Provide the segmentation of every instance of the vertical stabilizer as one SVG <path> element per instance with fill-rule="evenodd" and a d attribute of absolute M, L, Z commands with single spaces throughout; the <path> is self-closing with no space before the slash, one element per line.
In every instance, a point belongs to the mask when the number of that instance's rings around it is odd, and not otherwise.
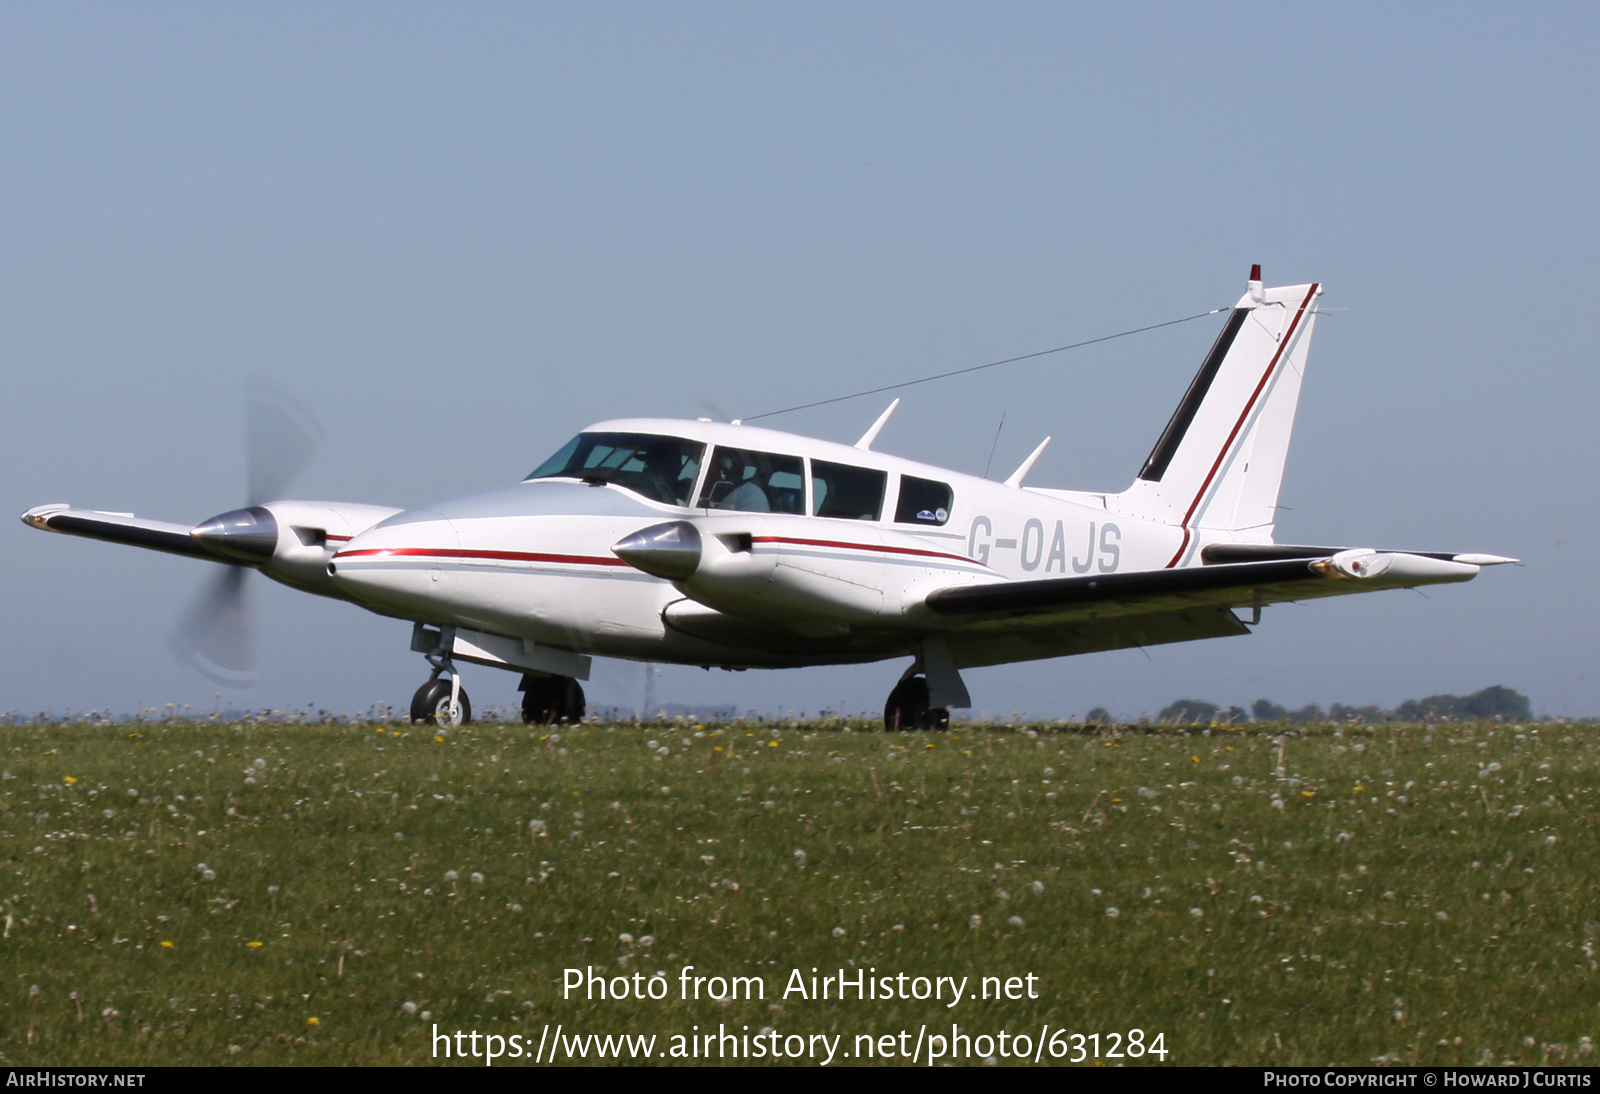
<path fill-rule="evenodd" d="M 1224 531 L 1230 541 L 1271 543 L 1277 501 L 1321 287 L 1316 284 L 1264 289 L 1256 266 L 1247 291 L 1229 315 L 1223 329 L 1130 489 L 1107 498 L 1108 505 L 1120 512 L 1185 528 L 1183 543 L 1168 565 L 1184 565 L 1199 547 L 1198 530 Z"/>

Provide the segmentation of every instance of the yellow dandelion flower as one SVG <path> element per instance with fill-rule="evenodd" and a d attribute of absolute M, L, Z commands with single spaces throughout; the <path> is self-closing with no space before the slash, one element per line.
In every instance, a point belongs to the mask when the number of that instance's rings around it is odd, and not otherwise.
<path fill-rule="evenodd" d="M 1316 796 L 1314 791 L 1305 790 L 1301 792 L 1304 797 L 1308 798 L 1312 798 Z"/>
<path fill-rule="evenodd" d="M 714 751 L 719 752 L 723 751 L 722 746 L 714 746 Z"/>
<path fill-rule="evenodd" d="M 164 948 L 171 949 L 175 947 L 175 943 L 170 940 L 164 940 L 159 944 Z"/>
<path fill-rule="evenodd" d="M 1353 788 L 1353 792 L 1360 792 L 1366 788 L 1362 785 L 1358 785 Z"/>
<path fill-rule="evenodd" d="M 933 743 L 929 743 L 924 745 L 925 749 L 932 749 L 936 747 Z"/>
<path fill-rule="evenodd" d="M 445 739 L 442 735 L 435 734 L 433 738 L 434 742 L 443 743 Z"/>
<path fill-rule="evenodd" d="M 775 740 L 768 742 L 768 747 L 773 748 L 779 747 L 779 742 Z"/>
<path fill-rule="evenodd" d="M 64 782 L 68 784 L 75 784 L 78 780 L 74 777 L 69 775 L 64 777 Z"/>
<path fill-rule="evenodd" d="M 246 943 L 248 948 L 260 948 L 263 944 L 260 940 L 253 940 Z"/>
<path fill-rule="evenodd" d="M 1196 755 L 1191 755 L 1191 760 L 1196 763 L 1200 762 L 1200 758 Z"/>
<path fill-rule="evenodd" d="M 317 1016 L 309 1016 L 306 1023 L 314 1026 L 319 1024 L 320 1020 Z"/>

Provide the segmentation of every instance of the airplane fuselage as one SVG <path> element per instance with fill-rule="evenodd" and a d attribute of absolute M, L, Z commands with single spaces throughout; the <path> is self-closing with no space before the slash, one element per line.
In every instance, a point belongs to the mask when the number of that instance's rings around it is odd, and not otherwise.
<path fill-rule="evenodd" d="M 877 452 L 749 426 L 646 418 L 599 423 L 583 432 L 682 438 L 706 449 L 688 497 L 700 503 L 723 450 L 791 458 L 802 468 L 789 503 L 797 512 L 750 511 L 662 502 L 615 483 L 541 477 L 396 513 L 325 554 L 333 570 L 322 592 L 345 597 L 383 614 L 522 639 L 540 646 L 614 657 L 738 668 L 870 661 L 906 653 L 924 633 L 947 625 L 922 604 L 927 592 L 956 585 L 1156 568 L 1165 564 L 1181 541 L 1181 531 L 1106 509 L 1105 496 L 1009 486 Z M 704 534 L 703 561 L 691 578 L 678 584 L 636 569 L 611 550 L 614 544 L 649 526 L 691 518 Z M 819 515 L 820 465 L 861 471 L 882 483 L 852 520 Z M 919 509 L 908 492 L 947 490 L 944 506 Z M 960 664 L 988 663 L 978 644 L 968 643 Z"/>

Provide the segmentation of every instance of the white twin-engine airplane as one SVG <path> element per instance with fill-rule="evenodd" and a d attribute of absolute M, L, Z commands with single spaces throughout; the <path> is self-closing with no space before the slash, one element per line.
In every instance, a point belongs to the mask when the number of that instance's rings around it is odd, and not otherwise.
<path fill-rule="evenodd" d="M 1276 504 L 1321 286 L 1262 287 L 1258 268 L 1132 485 L 1120 493 L 1084 493 L 1022 485 L 1043 443 L 1002 483 L 871 451 L 894 403 L 853 447 L 744 425 L 661 419 L 607 420 L 583 431 L 517 484 L 401 511 L 362 504 L 275 500 L 222 514 L 194 527 L 54 505 L 31 509 L 22 519 L 38 528 L 196 557 L 260 571 L 283 584 L 414 622 L 412 646 L 434 670 L 411 702 L 412 719 L 457 725 L 471 719 L 457 661 L 520 672 L 523 717 L 530 722 L 581 719 L 591 655 L 739 670 L 913 659 L 887 698 L 888 729 L 945 727 L 949 708 L 971 706 L 961 668 L 1248 633 L 1264 604 L 1468 580 L 1483 566 L 1516 561 L 1492 555 L 1279 545 L 1273 542 Z"/>

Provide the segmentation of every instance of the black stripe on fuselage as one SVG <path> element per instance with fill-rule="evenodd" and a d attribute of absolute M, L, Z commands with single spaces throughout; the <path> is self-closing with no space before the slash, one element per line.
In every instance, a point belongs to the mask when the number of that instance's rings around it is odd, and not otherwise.
<path fill-rule="evenodd" d="M 1137 477 L 1143 480 L 1159 482 L 1181 444 L 1188 429 L 1205 398 L 1250 309 L 1235 308 Z"/>

